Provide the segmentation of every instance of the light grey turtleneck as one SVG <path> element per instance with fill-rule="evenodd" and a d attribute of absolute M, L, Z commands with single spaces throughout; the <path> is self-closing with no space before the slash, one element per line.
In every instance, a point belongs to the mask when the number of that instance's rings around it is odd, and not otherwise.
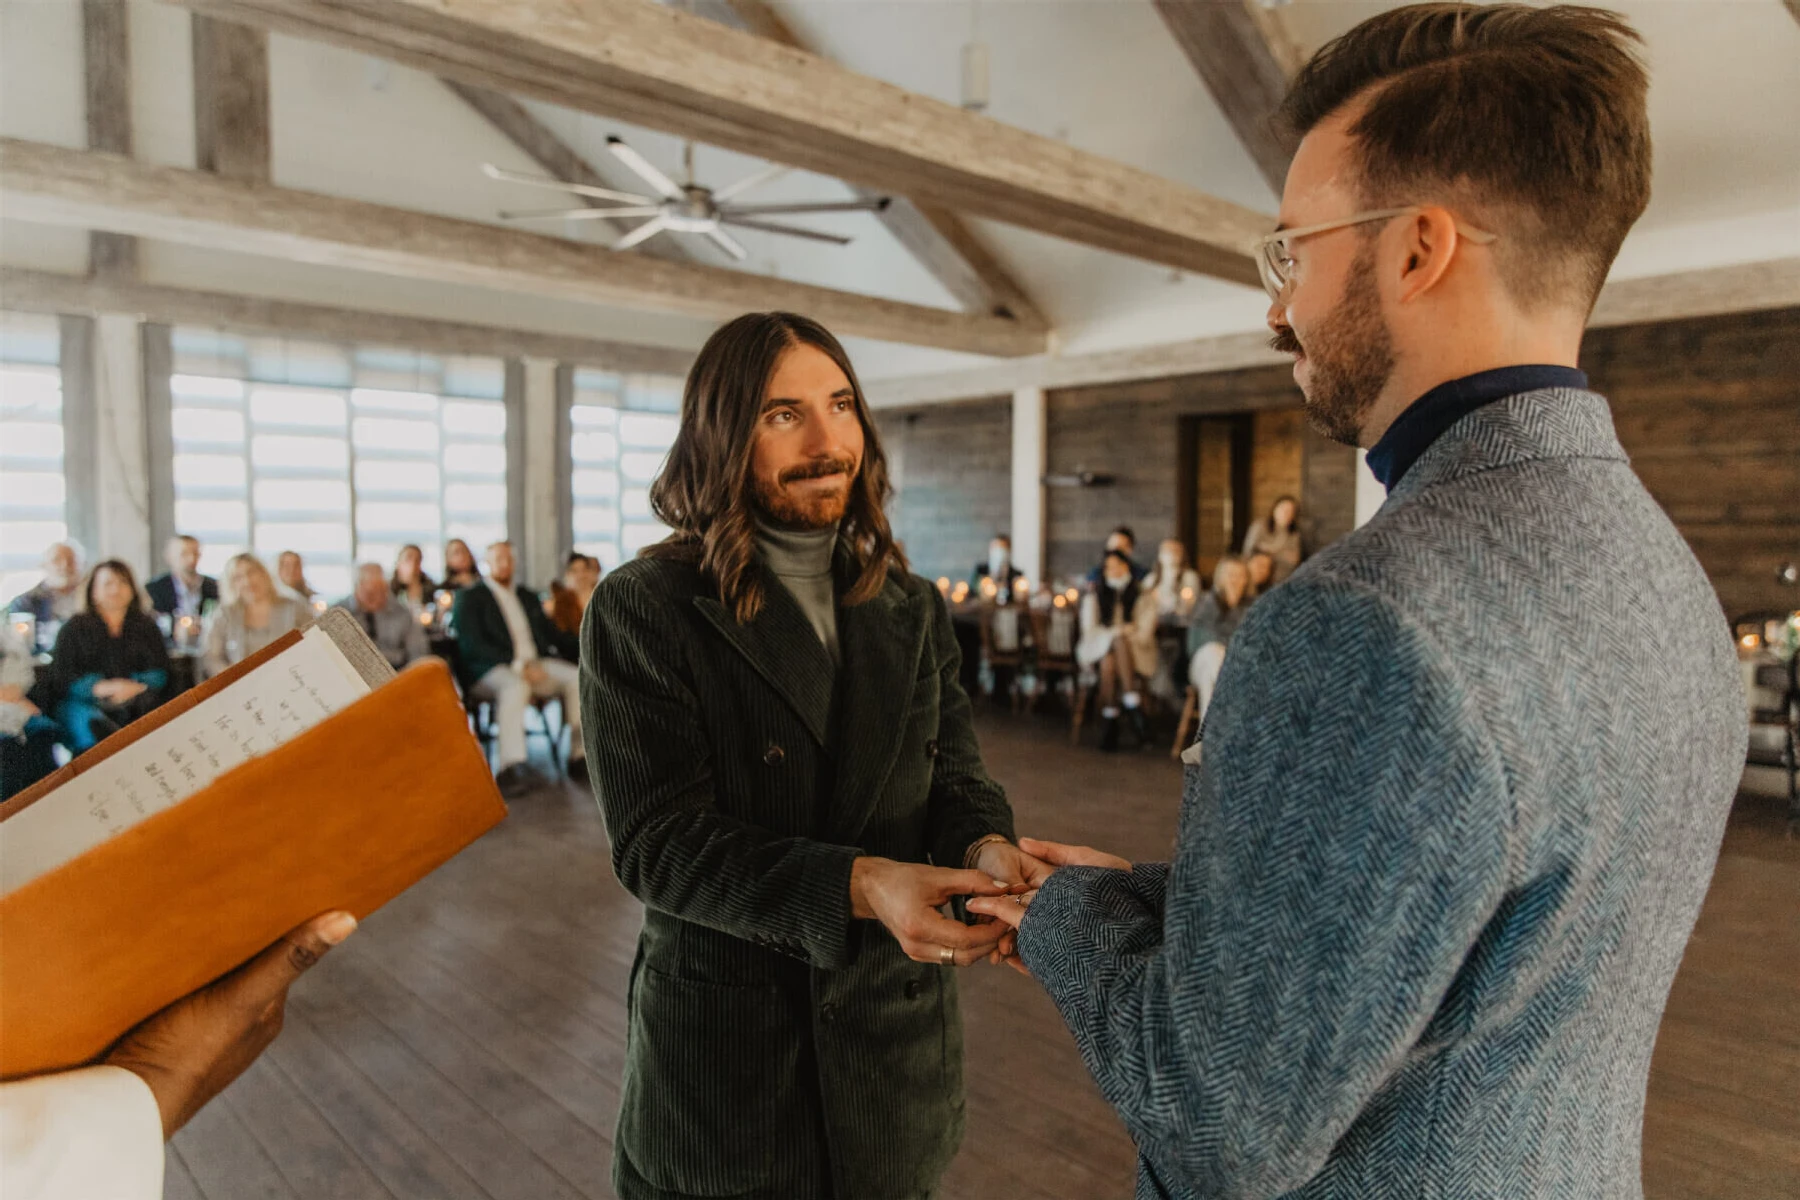
<path fill-rule="evenodd" d="M 838 525 L 815 531 L 784 529 L 758 521 L 756 539 L 759 551 L 770 569 L 793 596 L 820 638 L 834 665 L 841 664 L 835 613 L 836 600 L 832 564 L 838 533 Z"/>

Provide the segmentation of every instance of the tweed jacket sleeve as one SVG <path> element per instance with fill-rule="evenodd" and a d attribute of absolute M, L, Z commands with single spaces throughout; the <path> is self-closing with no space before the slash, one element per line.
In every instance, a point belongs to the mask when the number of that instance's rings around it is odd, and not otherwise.
<path fill-rule="evenodd" d="M 820 968 L 841 969 L 853 959 L 850 876 L 857 849 L 802 837 L 781 836 L 721 812 L 714 802 L 711 749 L 700 721 L 690 646 L 668 606 L 637 579 L 620 573 L 595 592 L 584 619 L 581 687 L 584 728 L 591 773 L 611 842 L 614 868 L 623 885 L 647 907 L 776 949 L 798 948 L 802 957 Z"/>
<path fill-rule="evenodd" d="M 1173 864 L 1124 871 L 1061 870 L 1043 887 L 1022 927 L 1019 949 L 1070 1025 L 1088 1067 L 1158 1173 L 1206 1196 L 1276 1195 L 1298 1187 L 1316 1173 L 1361 1109 L 1411 1052 L 1504 894 L 1513 846 L 1511 804 L 1497 752 L 1442 652 L 1386 600 L 1354 583 L 1302 576 L 1258 602 L 1233 640 L 1205 730 L 1203 764 L 1190 770 Z"/>
<path fill-rule="evenodd" d="M 995 833 L 1014 839 L 1013 814 L 1002 789 L 986 772 L 972 724 L 972 705 L 960 682 L 961 655 L 947 603 L 934 592 L 933 644 L 939 685 L 939 719 L 928 811 L 929 850 L 935 865 L 961 869 L 968 846 L 980 838 Z"/>

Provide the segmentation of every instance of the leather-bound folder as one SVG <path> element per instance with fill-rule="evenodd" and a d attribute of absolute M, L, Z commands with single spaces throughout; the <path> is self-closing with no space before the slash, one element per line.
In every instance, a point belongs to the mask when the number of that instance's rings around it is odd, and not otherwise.
<path fill-rule="evenodd" d="M 0 896 L 0 1078 L 13 1078 L 88 1063 L 144 1018 L 238 966 L 302 921 L 335 908 L 364 918 L 495 826 L 506 813 L 444 663 L 428 659 L 389 678 L 279 745 L 230 769 L 209 784 Z M 9 823 L 62 788 L 143 740 L 165 737 L 171 723 L 254 671 L 281 671 L 281 657 L 302 643 L 297 632 L 134 723 L 39 785 L 0 807 L 0 822 Z M 148 742 L 112 770 L 164 749 Z M 269 714 L 245 712 L 238 717 L 249 725 Z"/>

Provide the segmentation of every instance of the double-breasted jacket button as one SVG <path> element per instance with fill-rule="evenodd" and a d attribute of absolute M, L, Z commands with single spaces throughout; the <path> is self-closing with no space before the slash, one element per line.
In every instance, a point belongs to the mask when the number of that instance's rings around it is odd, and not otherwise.
<path fill-rule="evenodd" d="M 911 1000 L 916 999 L 920 993 L 921 987 L 920 981 L 916 979 L 909 979 L 904 986 L 904 994 L 907 1000 Z"/>
<path fill-rule="evenodd" d="M 926 755 L 931 758 L 937 757 L 939 753 L 939 743 L 935 738 L 927 741 L 925 748 Z"/>
<path fill-rule="evenodd" d="M 768 767 L 781 767 L 785 761 L 785 750 L 778 744 L 771 744 L 764 753 L 763 760 Z"/>
<path fill-rule="evenodd" d="M 829 1025 L 835 1021 L 837 1013 L 836 1006 L 828 1002 L 821 1005 L 818 1012 L 820 1023 Z"/>

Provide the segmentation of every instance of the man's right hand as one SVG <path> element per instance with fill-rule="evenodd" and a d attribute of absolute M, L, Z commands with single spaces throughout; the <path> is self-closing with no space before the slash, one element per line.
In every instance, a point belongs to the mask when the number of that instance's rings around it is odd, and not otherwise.
<path fill-rule="evenodd" d="M 236 1078 L 263 1052 L 281 1030 L 288 987 L 329 949 L 352 934 L 357 924 L 349 913 L 330 912 L 307 921 L 232 973 L 170 1005 L 129 1032 L 108 1054 L 103 1062 L 130 1070 L 146 1081 L 159 1106 L 166 1139 L 182 1127 L 195 1113 Z"/>
<path fill-rule="evenodd" d="M 893 934 L 909 958 L 922 963 L 966 966 L 987 957 L 997 946 L 1006 927 L 995 924 L 970 926 L 943 916 L 938 909 L 958 896 L 1002 896 L 1018 889 L 977 871 L 949 869 L 872 857 L 858 857 L 853 864 L 850 887 L 853 916 L 878 920 Z"/>

